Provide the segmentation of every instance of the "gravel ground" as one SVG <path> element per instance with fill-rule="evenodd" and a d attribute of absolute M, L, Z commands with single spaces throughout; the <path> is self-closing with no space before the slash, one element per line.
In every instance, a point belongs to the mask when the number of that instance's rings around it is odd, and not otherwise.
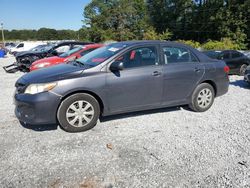
<path fill-rule="evenodd" d="M 0 68 L 0 116 L 0 187 L 250 187 L 250 87 L 242 81 L 243 77 L 235 76 L 230 77 L 231 82 L 228 94 L 216 99 L 214 104 L 210 110 L 204 113 L 195 113 L 182 108 L 171 108 L 109 117 L 104 119 L 93 129 L 87 132 L 71 134 L 63 131 L 55 126 L 27 127 L 21 126 L 13 114 L 14 108 L 12 96 L 14 91 L 14 83 L 22 73 L 12 74 L 7 74 Z M 0 66 L 6 65 L 12 62 L 13 58 L 0 59 Z"/>

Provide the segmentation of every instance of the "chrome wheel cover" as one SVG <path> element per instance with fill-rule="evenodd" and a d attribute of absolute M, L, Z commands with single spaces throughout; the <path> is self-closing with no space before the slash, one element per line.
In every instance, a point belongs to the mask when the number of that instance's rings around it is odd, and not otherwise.
<path fill-rule="evenodd" d="M 68 108 L 66 112 L 66 118 L 69 124 L 75 127 L 83 127 L 89 123 L 93 119 L 94 115 L 94 109 L 93 107 L 89 102 L 81 100 L 82 101 L 77 101 L 71 104 Z"/>
<path fill-rule="evenodd" d="M 207 108 L 212 102 L 212 92 L 209 88 L 205 88 L 201 90 L 198 95 L 197 100 L 198 106 L 201 108 Z"/>

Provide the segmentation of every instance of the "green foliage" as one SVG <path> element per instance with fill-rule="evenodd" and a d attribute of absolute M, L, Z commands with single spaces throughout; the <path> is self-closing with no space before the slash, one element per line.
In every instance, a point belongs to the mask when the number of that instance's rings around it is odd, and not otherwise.
<path fill-rule="evenodd" d="M 241 49 L 250 48 L 250 0 L 229 1 L 213 0 L 197 0 L 193 1 L 187 0 L 120 0 L 93 0 L 84 8 L 83 17 L 83 27 L 79 31 L 65 30 L 57 30 L 46 28 L 42 28 L 38 30 L 19 30 L 5 31 L 5 38 L 8 40 L 12 39 L 27 40 L 50 40 L 77 39 L 86 41 L 99 42 L 110 40 L 118 41 L 129 40 L 139 40 L 143 39 L 152 40 L 176 40 L 197 48 L 201 44 L 205 43 L 203 46 L 208 49 L 221 48 Z"/>
<path fill-rule="evenodd" d="M 206 42 L 209 39 L 219 41 L 223 38 L 229 38 L 235 42 L 238 45 L 237 48 L 245 49 L 247 42 L 250 48 L 250 16 L 250 0 L 242 1 L 229 1 L 209 0 L 205 1 L 199 0 L 194 1 L 186 0 L 170 0 L 166 1 L 160 0 L 148 0 L 147 2 L 150 18 L 150 22 L 156 30 L 157 32 L 161 32 L 168 28 L 173 34 L 172 40 L 193 40 L 202 43 Z"/>
<path fill-rule="evenodd" d="M 146 29 L 146 33 L 145 31 L 143 35 L 143 40 L 167 40 L 171 38 L 172 34 L 172 33 L 167 30 L 165 32 L 161 33 L 157 33 L 154 28 L 150 27 L 147 31 Z"/>
<path fill-rule="evenodd" d="M 228 38 L 224 38 L 220 41 L 214 41 L 210 40 L 202 45 L 202 48 L 205 50 L 219 50 L 234 49 L 239 49 L 239 47 L 235 42 Z"/>
<path fill-rule="evenodd" d="M 127 40 L 142 39 L 143 35 L 143 30 L 147 29 L 147 18 L 146 5 L 143 0 L 136 0 L 132 1 L 128 0 L 110 0 L 106 1 L 100 0 L 93 0 L 84 8 L 84 18 L 83 22 L 86 27 L 91 39 L 95 42 L 98 42 L 106 40 L 115 40 L 120 41 Z M 91 35 L 94 33 L 96 35 Z"/>
<path fill-rule="evenodd" d="M 46 28 L 42 28 L 38 30 L 12 30 L 10 31 L 6 30 L 4 31 L 5 37 L 5 39 L 10 41 L 11 40 L 73 40 L 78 39 L 78 31 L 68 30 L 58 30 Z"/>
<path fill-rule="evenodd" d="M 194 48 L 200 48 L 201 46 L 201 44 L 199 42 L 191 40 L 179 40 L 176 42 L 179 42 L 193 47 Z"/>

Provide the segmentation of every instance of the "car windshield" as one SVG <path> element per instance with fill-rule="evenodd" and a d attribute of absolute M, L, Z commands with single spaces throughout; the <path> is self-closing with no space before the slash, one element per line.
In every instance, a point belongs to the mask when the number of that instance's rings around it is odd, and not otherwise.
<path fill-rule="evenodd" d="M 31 49 L 31 51 L 42 52 L 50 50 L 52 47 L 52 45 L 39 45 Z"/>
<path fill-rule="evenodd" d="M 87 65 L 91 67 L 97 66 L 97 65 L 102 63 L 109 58 L 113 56 L 119 52 L 126 47 L 127 47 L 127 45 L 120 43 L 114 43 L 116 44 L 111 44 L 97 49 L 93 51 L 78 59 L 77 62 L 79 62 L 85 65 Z"/>
<path fill-rule="evenodd" d="M 85 47 L 79 47 L 75 48 L 66 52 L 65 52 L 62 54 L 58 56 L 64 58 L 69 56 L 79 51 L 80 50 L 81 50 Z"/>

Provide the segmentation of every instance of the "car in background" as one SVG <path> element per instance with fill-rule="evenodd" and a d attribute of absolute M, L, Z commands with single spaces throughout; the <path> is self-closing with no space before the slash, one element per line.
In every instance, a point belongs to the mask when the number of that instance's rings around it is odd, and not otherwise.
<path fill-rule="evenodd" d="M 36 41 L 38 42 L 25 41 L 27 42 L 21 42 L 17 44 L 14 48 L 10 48 L 10 49 L 9 53 L 13 55 L 14 55 L 19 52 L 28 51 L 37 46 L 42 44 L 46 44 L 43 42 Z"/>
<path fill-rule="evenodd" d="M 93 44 L 89 42 L 72 41 L 68 41 L 66 42 L 61 42 L 55 45 L 51 46 L 45 50 L 31 51 L 27 51 L 16 55 L 16 62 L 8 66 L 3 67 L 6 72 L 9 73 L 13 73 L 19 71 L 25 72 L 29 72 L 29 68 L 30 66 L 33 62 L 46 57 L 56 56 L 68 51 L 74 48 L 84 45 L 89 44 Z"/>
<path fill-rule="evenodd" d="M 244 79 L 244 80 L 250 84 L 250 66 L 248 66 L 245 72 Z"/>
<path fill-rule="evenodd" d="M 96 49 L 103 46 L 103 44 L 88 44 L 90 45 L 86 45 L 75 48 L 58 56 L 54 56 L 38 60 L 32 63 L 32 64 L 30 67 L 30 71 L 32 71 L 47 67 L 60 64 L 69 62 L 79 58 Z"/>
<path fill-rule="evenodd" d="M 191 109 L 197 112 L 203 112 L 209 109 L 213 105 L 214 98 L 227 93 L 229 85 L 228 73 L 229 69 L 223 61 L 213 60 L 197 50 L 189 46 L 178 43 L 163 41 L 125 41 L 111 44 L 97 49 L 85 55 L 81 58 L 67 64 L 62 64 L 31 72 L 18 79 L 15 85 L 16 89 L 14 97 L 16 107 L 15 110 L 16 117 L 21 121 L 30 125 L 41 124 L 54 124 L 59 123 L 64 130 L 71 132 L 76 132 L 89 130 L 95 126 L 100 116 L 105 116 L 115 114 L 174 106 L 185 105 L 189 105 Z"/>
<path fill-rule="evenodd" d="M 224 50 L 222 51 L 213 50 L 209 51 L 202 52 L 211 58 L 225 61 L 225 63 L 229 66 L 230 70 L 230 74 L 244 75 L 244 73 L 248 65 L 250 65 L 250 58 L 246 55 L 239 51 L 235 50 Z"/>
<path fill-rule="evenodd" d="M 17 45 L 15 44 L 17 43 L 11 42 L 6 42 L 5 44 L 5 48 L 6 48 L 8 52 Z"/>
<path fill-rule="evenodd" d="M 29 51 L 18 52 L 13 56 L 21 56 L 21 55 L 26 53 L 29 52 L 43 52 L 48 50 L 52 48 L 54 45 L 50 44 L 42 44 L 44 45 L 39 45 L 35 47 L 30 49 Z"/>

